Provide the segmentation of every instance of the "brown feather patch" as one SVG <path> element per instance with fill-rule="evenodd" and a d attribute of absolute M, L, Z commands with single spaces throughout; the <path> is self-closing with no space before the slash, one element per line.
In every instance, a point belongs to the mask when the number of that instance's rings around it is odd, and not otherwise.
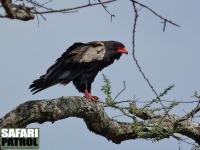
<path fill-rule="evenodd" d="M 96 43 L 101 46 L 104 46 L 104 43 L 100 41 L 97 41 Z"/>

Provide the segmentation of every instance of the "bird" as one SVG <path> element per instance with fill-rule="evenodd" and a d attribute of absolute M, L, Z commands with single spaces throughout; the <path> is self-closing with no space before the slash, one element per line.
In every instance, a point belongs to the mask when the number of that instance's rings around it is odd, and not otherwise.
<path fill-rule="evenodd" d="M 37 79 L 33 81 L 29 88 L 33 94 L 35 94 L 41 91 L 57 84 L 66 85 L 72 81 L 74 85 L 78 91 L 85 94 L 85 97 L 95 102 L 99 102 L 99 100 L 91 94 L 91 86 L 95 78 L 99 72 L 104 68 L 112 64 L 116 60 L 120 59 L 123 54 L 129 54 L 125 47 L 121 42 L 115 41 L 93 41 L 87 43 L 77 42 L 72 45 L 57 59 L 53 65 L 48 68 L 45 74 L 41 76 Z"/>

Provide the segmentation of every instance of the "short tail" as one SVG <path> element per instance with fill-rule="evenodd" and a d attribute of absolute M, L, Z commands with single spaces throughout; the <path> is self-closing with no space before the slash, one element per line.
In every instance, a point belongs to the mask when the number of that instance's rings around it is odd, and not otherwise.
<path fill-rule="evenodd" d="M 33 83 L 29 86 L 29 90 L 30 88 L 32 93 L 33 92 L 32 94 L 35 94 L 41 91 L 54 85 L 58 83 L 49 83 L 45 82 L 45 75 L 43 75 L 38 79 L 33 81 Z"/>

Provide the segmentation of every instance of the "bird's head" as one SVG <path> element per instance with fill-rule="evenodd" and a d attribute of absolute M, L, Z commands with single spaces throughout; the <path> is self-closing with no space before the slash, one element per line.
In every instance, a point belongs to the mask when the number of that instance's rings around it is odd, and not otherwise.
<path fill-rule="evenodd" d="M 112 55 L 117 55 L 121 56 L 123 54 L 128 54 L 128 52 L 125 47 L 121 42 L 115 41 L 103 41 L 104 44 L 106 48 L 106 51 Z"/>
<path fill-rule="evenodd" d="M 111 53 L 112 56 L 110 57 L 113 57 L 118 60 L 121 56 L 123 54 L 128 54 L 128 52 L 125 47 L 121 42 L 113 41 L 109 41 L 110 44 L 112 48 L 110 48 L 112 52 L 111 51 L 112 55 Z"/>

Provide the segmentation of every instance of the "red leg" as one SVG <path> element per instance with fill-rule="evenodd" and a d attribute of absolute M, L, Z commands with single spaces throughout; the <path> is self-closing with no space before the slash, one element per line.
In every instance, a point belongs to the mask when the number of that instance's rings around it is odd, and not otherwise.
<path fill-rule="evenodd" d="M 93 97 L 91 93 L 89 93 L 89 92 L 86 88 L 84 92 L 85 96 L 86 97 L 92 100 L 92 101 L 99 102 L 96 98 Z"/>

